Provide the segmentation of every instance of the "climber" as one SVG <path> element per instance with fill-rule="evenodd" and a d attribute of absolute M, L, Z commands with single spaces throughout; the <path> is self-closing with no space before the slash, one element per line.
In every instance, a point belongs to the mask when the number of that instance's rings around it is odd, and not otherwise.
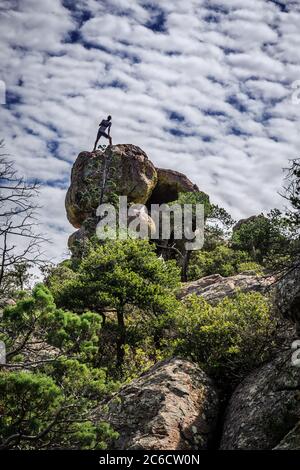
<path fill-rule="evenodd" d="M 112 139 L 110 135 L 111 124 L 111 117 L 110 115 L 106 118 L 108 119 L 103 119 L 99 125 L 99 129 L 97 135 L 97 136 L 94 147 L 93 152 L 97 150 L 96 149 L 98 142 L 101 137 L 102 136 L 108 139 L 109 139 L 109 144 L 112 145 Z M 107 133 L 106 130 L 106 129 L 108 129 Z"/>

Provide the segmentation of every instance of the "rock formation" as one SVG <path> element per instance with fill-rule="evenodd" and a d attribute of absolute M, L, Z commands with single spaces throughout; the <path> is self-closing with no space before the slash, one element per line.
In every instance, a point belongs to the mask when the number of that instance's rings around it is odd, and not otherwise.
<path fill-rule="evenodd" d="M 288 319 L 295 323 L 297 328 L 298 333 L 300 333 L 300 261 L 293 266 L 289 270 L 278 282 L 276 288 L 276 304 L 280 312 L 283 317 Z"/>
<path fill-rule="evenodd" d="M 265 216 L 262 214 L 258 214 L 260 215 L 253 215 L 249 217 L 242 219 L 241 219 L 235 224 L 233 228 L 233 232 L 234 232 L 240 229 L 242 226 L 251 222 L 253 222 L 259 219 L 264 219 L 266 220 Z"/>
<path fill-rule="evenodd" d="M 95 233 L 97 223 L 96 210 L 101 202 L 117 203 L 117 196 L 127 196 L 128 203 L 143 204 L 149 206 L 153 203 L 159 204 L 166 203 L 176 200 L 180 192 L 192 192 L 199 191 L 197 186 L 190 181 L 186 176 L 178 172 L 171 170 L 155 168 L 153 164 L 148 158 L 145 152 L 136 146 L 128 144 L 109 146 L 105 151 L 87 152 L 81 152 L 74 163 L 71 174 L 71 183 L 67 193 L 65 203 L 68 221 L 78 230 L 69 237 L 68 245 L 74 254 L 78 246 Z M 148 216 L 148 226 L 153 228 L 153 220 Z"/>
<path fill-rule="evenodd" d="M 183 174 L 174 170 L 157 168 L 157 183 L 152 192 L 149 202 L 151 204 L 156 204 L 167 203 L 173 201 L 177 199 L 180 192 L 198 192 L 199 188 L 194 184 Z"/>
<path fill-rule="evenodd" d="M 294 427 L 280 442 L 274 449 L 275 450 L 300 450 L 300 422 L 298 422 Z"/>
<path fill-rule="evenodd" d="M 129 202 L 140 203 L 144 204 L 148 199 L 157 181 L 157 172 L 145 153 L 138 147 L 131 145 L 119 145 L 106 148 L 106 152 L 98 151 L 94 153 L 88 152 L 81 152 L 73 165 L 71 176 L 71 183 L 66 196 L 66 209 L 69 222 L 76 228 L 80 228 L 87 218 L 95 216 L 95 212 L 100 202 L 100 198 L 102 187 L 104 172 L 106 169 L 108 183 L 104 189 L 108 194 L 112 189 L 119 195 L 127 196 Z M 103 202 L 107 202 L 105 197 Z"/>
<path fill-rule="evenodd" d="M 222 449 L 233 449 L 237 450 L 250 449 L 271 449 L 275 447 L 287 446 L 290 441 L 298 434 L 298 446 L 299 444 L 299 428 L 297 424 L 300 419 L 300 368 L 291 364 L 291 351 L 282 354 L 247 377 L 234 393 L 230 401 L 226 415 L 221 446 Z"/>
<path fill-rule="evenodd" d="M 114 429 L 120 433 L 119 438 L 112 444 L 114 449 L 174 450 L 205 449 L 210 447 L 216 425 L 218 410 L 218 396 L 212 382 L 198 366 L 189 361 L 173 358 L 158 363 L 124 388 L 107 404 L 108 411 L 106 416 L 100 415 L 97 419 L 109 421 Z"/>
<path fill-rule="evenodd" d="M 201 278 L 195 281 L 184 283 L 179 294 L 179 298 L 182 298 L 190 294 L 195 294 L 204 297 L 209 302 L 213 304 L 228 296 L 229 297 L 233 296 L 238 290 L 244 292 L 254 291 L 264 293 L 270 288 L 275 281 L 274 276 L 265 277 L 257 275 L 251 271 L 248 272 L 229 277 L 223 277 L 219 274 L 215 274 Z"/>
<path fill-rule="evenodd" d="M 287 327 L 285 319 L 292 320 L 300 328 L 300 272 L 298 264 L 279 281 L 273 276 L 260 276 L 251 271 L 228 277 L 216 274 L 183 284 L 178 297 L 183 298 L 190 294 L 202 296 L 213 305 L 226 297 L 231 297 L 238 291 L 247 292 L 254 291 L 264 293 L 276 292 L 276 304 L 284 320 L 280 345 L 284 352 L 274 349 L 273 359 L 248 376 L 237 388 L 231 397 L 220 396 L 224 403 L 230 398 L 225 414 L 223 429 L 220 425 L 219 397 L 213 383 L 199 366 L 187 360 L 175 358 L 159 362 L 138 378 L 122 388 L 107 404 L 105 413 L 102 406 L 95 415 L 95 421 L 108 421 L 119 434 L 119 438 L 111 444 L 111 448 L 122 450 L 127 449 L 180 450 L 217 448 L 221 435 L 221 449 L 300 449 L 300 368 L 292 366 L 290 346 L 295 336 L 294 327 Z M 81 152 L 73 166 L 70 186 L 66 198 L 66 208 L 68 219 L 77 230 L 68 240 L 74 255 L 76 245 L 80 245 L 94 234 L 97 223 L 96 209 L 101 202 L 114 202 L 116 196 L 127 196 L 129 204 L 161 204 L 177 200 L 180 192 L 199 192 L 198 188 L 184 175 L 172 170 L 155 168 L 145 153 L 139 147 L 124 144 L 110 147 L 103 152 Z M 242 224 L 256 219 L 260 215 L 239 221 L 234 230 L 240 228 Z M 142 214 L 150 227 L 153 222 L 146 212 Z M 165 240 L 165 245 L 168 250 L 169 240 Z"/>

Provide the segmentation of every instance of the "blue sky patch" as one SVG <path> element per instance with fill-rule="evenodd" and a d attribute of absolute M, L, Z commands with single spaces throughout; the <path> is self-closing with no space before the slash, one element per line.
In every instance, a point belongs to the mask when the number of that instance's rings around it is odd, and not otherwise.
<path fill-rule="evenodd" d="M 242 113 L 246 113 L 247 111 L 247 107 L 238 99 L 236 95 L 230 95 L 226 100 L 226 102 L 233 106 L 236 109 L 240 112 Z"/>
<path fill-rule="evenodd" d="M 21 95 L 12 91 L 8 89 L 7 91 L 6 89 L 6 105 L 9 109 L 18 105 L 21 104 L 22 100 Z"/>
<path fill-rule="evenodd" d="M 183 122 L 185 119 L 183 115 L 177 112 L 173 111 L 169 112 L 169 119 L 175 121 L 179 122 Z"/>
<path fill-rule="evenodd" d="M 157 32 L 163 33 L 167 31 L 166 24 L 167 17 L 163 9 L 162 10 L 159 6 L 152 4 L 146 4 L 146 9 L 151 12 L 151 18 L 145 23 L 145 27 L 152 30 L 152 31 Z"/>

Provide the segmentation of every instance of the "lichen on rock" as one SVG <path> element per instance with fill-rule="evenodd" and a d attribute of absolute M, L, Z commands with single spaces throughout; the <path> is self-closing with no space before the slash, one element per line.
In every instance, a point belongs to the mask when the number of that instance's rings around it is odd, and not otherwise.
<path fill-rule="evenodd" d="M 109 197 L 113 192 L 117 195 L 127 196 L 129 202 L 145 204 L 148 199 L 157 181 L 157 174 L 153 164 L 150 161 L 145 153 L 139 147 L 125 144 L 108 147 L 104 152 L 100 151 L 92 152 L 81 152 L 78 156 L 73 166 L 71 176 L 71 183 L 67 193 L 65 205 L 69 222 L 76 228 L 80 228 L 87 217 L 95 217 L 97 208 L 100 203 L 100 197 L 103 186 L 103 180 L 105 176 L 106 184 L 104 190 L 104 198 L 103 202 L 109 202 Z"/>
<path fill-rule="evenodd" d="M 289 268 L 288 272 L 284 274 L 278 282 L 276 286 L 276 304 L 279 311 L 283 317 L 291 321 L 296 324 L 297 331 L 300 333 L 300 263 L 299 261 Z"/>
<path fill-rule="evenodd" d="M 196 184 L 194 184 L 183 174 L 174 170 L 167 169 L 157 168 L 157 183 L 152 192 L 149 202 L 149 204 L 159 204 L 171 202 L 177 200 L 180 193 L 191 192 L 199 192 L 199 189 Z"/>
<path fill-rule="evenodd" d="M 257 292 L 264 293 L 270 289 L 276 278 L 273 276 L 263 277 L 265 276 L 260 276 L 252 272 L 248 272 L 228 277 L 223 277 L 219 274 L 215 274 L 197 279 L 199 280 L 184 283 L 179 293 L 179 297 L 182 298 L 188 295 L 193 294 L 204 297 L 210 303 L 214 304 L 226 297 L 231 297 L 239 291 L 244 292 Z"/>
<path fill-rule="evenodd" d="M 197 186 L 193 183 L 183 174 L 175 171 L 155 168 L 144 151 L 135 145 L 125 144 L 110 146 L 105 151 L 87 152 L 80 152 L 73 166 L 71 176 L 71 183 L 66 196 L 65 204 L 68 220 L 78 230 L 69 237 L 68 245 L 74 256 L 79 254 L 86 241 L 90 239 L 95 233 L 98 220 L 96 213 L 99 204 L 108 202 L 114 205 L 118 204 L 118 196 L 126 196 L 128 205 L 139 204 L 150 207 L 152 203 L 161 204 L 176 200 L 181 192 L 194 192 L 199 191 Z M 143 214 L 143 220 L 149 228 L 149 237 L 155 230 L 155 225 L 149 214 Z M 134 214 L 128 216 L 127 224 L 131 222 Z"/>
<path fill-rule="evenodd" d="M 108 410 L 105 416 L 101 412 L 96 419 L 109 421 L 119 434 L 119 438 L 111 444 L 113 449 L 173 450 L 206 449 L 210 447 L 216 426 L 219 406 L 218 394 L 212 382 L 199 366 L 187 360 L 172 358 L 158 363 L 121 390 L 107 405 Z"/>
<path fill-rule="evenodd" d="M 235 391 L 232 396 L 226 414 L 221 445 L 221 449 L 246 450 L 265 450 L 275 448 L 293 429 L 300 420 L 300 368 L 291 365 L 291 351 L 279 355 L 274 359 L 249 375 Z"/>

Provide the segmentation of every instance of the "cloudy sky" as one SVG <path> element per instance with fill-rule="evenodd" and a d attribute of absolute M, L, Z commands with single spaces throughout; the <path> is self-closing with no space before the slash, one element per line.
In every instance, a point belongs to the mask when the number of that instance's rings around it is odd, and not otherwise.
<path fill-rule="evenodd" d="M 100 118 L 110 113 L 113 117 L 112 137 L 115 143 L 131 143 L 140 146 L 157 166 L 172 168 L 185 173 L 217 203 L 227 208 L 236 219 L 283 205 L 278 192 L 282 184 L 282 170 L 291 158 L 299 157 L 300 141 L 299 124 L 300 100 L 292 100 L 293 83 L 300 79 L 300 0 L 79 0 L 0 0 L 0 80 L 6 84 L 6 104 L 0 105 L 0 137 L 5 138 L 7 151 L 15 158 L 19 171 L 29 178 L 37 178 L 42 182 L 41 200 L 43 207 L 40 218 L 53 243 L 49 249 L 49 256 L 60 257 L 65 253 L 67 237 L 74 230 L 65 218 L 64 199 L 72 164 L 80 151 L 92 148 Z"/>

